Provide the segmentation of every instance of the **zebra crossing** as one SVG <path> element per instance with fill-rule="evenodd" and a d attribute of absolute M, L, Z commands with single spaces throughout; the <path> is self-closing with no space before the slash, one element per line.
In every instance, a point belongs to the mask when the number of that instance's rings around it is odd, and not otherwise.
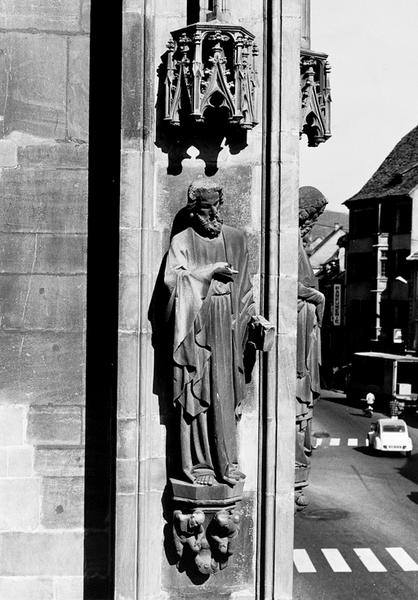
<path fill-rule="evenodd" d="M 418 563 L 401 547 L 385 547 L 384 553 L 380 553 L 382 561 L 371 548 L 354 548 L 345 552 L 345 556 L 336 548 L 320 548 L 321 552 L 326 561 L 326 565 L 335 573 L 351 573 L 354 571 L 358 571 L 358 567 L 361 566 L 371 573 L 394 571 L 400 569 L 405 572 L 418 572 Z M 314 562 L 306 549 L 294 549 L 293 561 L 296 571 L 301 574 L 317 573 L 322 567 Z"/>
<path fill-rule="evenodd" d="M 370 441 L 366 438 L 349 438 L 345 439 L 337 437 L 322 438 L 313 436 L 312 445 L 314 449 L 321 447 L 326 447 L 328 446 L 333 447 L 346 446 L 351 447 L 355 447 L 368 446 Z"/>

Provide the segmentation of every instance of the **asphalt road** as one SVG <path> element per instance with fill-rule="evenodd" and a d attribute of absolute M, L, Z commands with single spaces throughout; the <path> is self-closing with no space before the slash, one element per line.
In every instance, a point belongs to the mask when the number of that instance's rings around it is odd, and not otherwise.
<path fill-rule="evenodd" d="M 310 501 L 309 506 L 295 516 L 295 539 L 294 600 L 418 600 L 418 421 L 416 417 L 406 418 L 414 447 L 412 455 L 409 459 L 402 455 L 373 455 L 365 444 L 371 420 L 363 416 L 361 408 L 349 406 L 341 394 L 324 393 L 314 411 L 313 432 L 320 435 L 321 445 L 313 451 L 311 481 L 307 494 Z M 387 415 L 375 413 L 375 418 Z"/>

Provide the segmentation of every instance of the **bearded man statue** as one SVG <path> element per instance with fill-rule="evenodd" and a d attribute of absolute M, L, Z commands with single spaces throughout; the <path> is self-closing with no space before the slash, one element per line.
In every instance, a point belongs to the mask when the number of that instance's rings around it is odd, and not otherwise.
<path fill-rule="evenodd" d="M 234 486 L 246 476 L 239 470 L 238 459 L 236 425 L 245 391 L 244 352 L 252 322 L 257 322 L 256 311 L 248 268 L 248 256 L 245 234 L 241 231 L 223 224 L 220 214 L 223 201 L 222 188 L 211 180 L 201 179 L 192 183 L 188 190 L 188 226 L 172 238 L 166 264 L 164 279 L 170 293 L 169 309 L 174 329 L 172 354 L 173 370 L 172 399 L 178 410 L 182 477 L 196 485 L 214 485 L 218 482 Z"/>

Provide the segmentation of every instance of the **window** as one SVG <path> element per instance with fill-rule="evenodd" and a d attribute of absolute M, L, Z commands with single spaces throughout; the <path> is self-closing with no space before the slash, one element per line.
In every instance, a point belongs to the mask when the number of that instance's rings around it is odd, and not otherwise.
<path fill-rule="evenodd" d="M 380 232 L 390 233 L 394 233 L 396 220 L 395 217 L 395 207 L 391 201 L 386 201 L 381 204 L 380 215 L 380 226 L 379 228 Z"/>
<path fill-rule="evenodd" d="M 387 432 L 392 432 L 394 433 L 403 432 L 406 430 L 405 429 L 404 425 L 400 424 L 391 424 L 387 425 L 383 425 L 382 430 L 382 431 Z"/>
<path fill-rule="evenodd" d="M 396 277 L 400 276 L 407 280 L 410 278 L 410 262 L 406 260 L 410 252 L 410 251 L 405 249 L 395 250 L 392 254 L 393 270 L 393 276 Z"/>
<path fill-rule="evenodd" d="M 395 232 L 399 234 L 404 233 L 410 233 L 412 226 L 412 210 L 411 203 L 401 203 L 396 208 L 396 228 Z"/>
<path fill-rule="evenodd" d="M 349 281 L 369 281 L 374 278 L 376 278 L 376 273 L 377 267 L 375 254 L 371 252 L 363 252 L 361 253 L 354 253 L 349 255 L 348 264 L 347 268 Z"/>
<path fill-rule="evenodd" d="M 353 209 L 350 214 L 350 233 L 354 238 L 371 236 L 378 231 L 378 205 L 357 209 Z"/>
<path fill-rule="evenodd" d="M 381 250 L 380 253 L 380 276 L 383 277 L 387 277 L 387 267 L 388 251 L 386 250 Z"/>

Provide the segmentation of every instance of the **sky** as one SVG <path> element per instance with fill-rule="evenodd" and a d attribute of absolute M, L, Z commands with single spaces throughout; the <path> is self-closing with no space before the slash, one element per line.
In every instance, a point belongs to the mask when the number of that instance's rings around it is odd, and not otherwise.
<path fill-rule="evenodd" d="M 418 124 L 418 0 L 311 0 L 311 48 L 316 51 L 328 53 L 331 67 L 331 124 L 332 138 L 315 148 L 308 148 L 306 136 L 302 136 L 300 159 L 300 185 L 311 185 L 318 188 L 329 201 L 328 209 L 337 210 L 343 209 L 341 203 L 356 193 L 372 175 L 402 136 Z"/>

